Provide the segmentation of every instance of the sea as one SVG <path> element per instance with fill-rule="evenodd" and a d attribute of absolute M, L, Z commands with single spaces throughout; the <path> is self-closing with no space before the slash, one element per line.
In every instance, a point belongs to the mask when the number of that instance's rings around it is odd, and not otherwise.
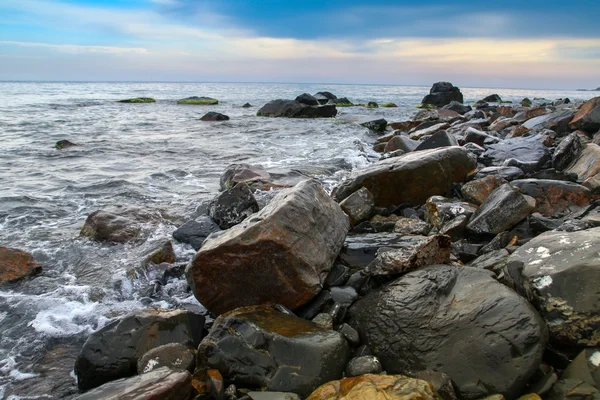
<path fill-rule="evenodd" d="M 172 280 L 157 293 L 151 291 L 155 284 L 151 271 L 140 269 L 141 260 L 156 244 L 170 237 L 178 225 L 194 216 L 219 190 L 219 176 L 232 163 L 259 164 L 274 172 L 299 171 L 320 179 L 328 191 L 353 170 L 377 161 L 380 155 L 371 151 L 376 136 L 359 123 L 384 117 L 389 122 L 411 119 L 430 87 L 365 85 L 251 83 L 68 82 L 5 82 L 0 82 L 0 245 L 30 252 L 44 270 L 38 276 L 0 287 L 0 399 L 48 399 L 72 397 L 77 391 L 73 368 L 78 352 L 88 335 L 121 315 L 147 307 L 203 309 L 190 292 L 184 278 Z M 108 245 L 78 236 L 86 218 L 92 211 L 119 206 L 135 207 L 161 216 L 144 225 L 146 239 L 139 243 Z M 256 117 L 257 109 L 272 99 L 294 99 L 298 94 L 328 91 L 357 103 L 394 102 L 398 108 L 340 107 L 337 118 L 316 120 Z M 595 96 L 598 92 L 480 88 L 461 88 L 467 105 L 495 92 L 508 102 L 529 98 L 585 100 Z M 220 100 L 215 106 L 178 105 L 176 100 L 191 96 L 208 96 Z M 178 264 L 185 265 L 195 253 L 191 246 L 174 242 Z M 230 121 L 204 122 L 199 118 L 209 110 L 229 115 Z M 134 97 L 154 97 L 157 103 L 125 104 L 116 101 Z M 54 148 L 55 142 L 66 139 L 80 146 L 61 150 Z M 250 108 L 240 107 L 245 103 L 254 105 Z"/>

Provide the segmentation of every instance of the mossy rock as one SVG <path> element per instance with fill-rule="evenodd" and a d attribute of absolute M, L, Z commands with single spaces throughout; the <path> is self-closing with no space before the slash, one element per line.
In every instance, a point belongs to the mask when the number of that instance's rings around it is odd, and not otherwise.
<path fill-rule="evenodd" d="M 61 140 L 57 142 L 56 143 L 54 147 L 59 150 L 71 147 L 79 146 L 78 145 L 68 140 Z"/>
<path fill-rule="evenodd" d="M 438 108 L 434 105 L 430 104 L 421 104 L 417 106 L 416 107 L 416 108 L 423 109 L 436 109 Z"/>
<path fill-rule="evenodd" d="M 349 107 L 356 106 L 352 103 L 335 103 L 335 106 L 338 107 Z"/>
<path fill-rule="evenodd" d="M 240 107 L 244 108 L 247 108 L 254 107 L 249 103 L 246 103 Z"/>
<path fill-rule="evenodd" d="M 157 101 L 153 98 L 145 97 L 138 97 L 140 98 L 135 98 L 120 100 L 117 102 L 124 103 L 153 103 Z"/>
<path fill-rule="evenodd" d="M 219 101 L 216 99 L 208 97 L 202 97 L 194 96 L 188 98 L 182 99 L 177 101 L 177 104 L 196 105 L 214 105 L 218 104 Z"/>
<path fill-rule="evenodd" d="M 368 102 L 366 106 L 364 107 L 369 108 L 379 108 L 379 105 L 375 102 Z"/>
<path fill-rule="evenodd" d="M 525 98 L 519 103 L 524 107 L 531 107 L 532 105 L 532 101 L 530 99 L 526 98 Z"/>
<path fill-rule="evenodd" d="M 398 107 L 395 103 L 389 102 L 391 103 L 385 103 L 380 106 L 380 107 L 389 108 L 394 108 Z"/>

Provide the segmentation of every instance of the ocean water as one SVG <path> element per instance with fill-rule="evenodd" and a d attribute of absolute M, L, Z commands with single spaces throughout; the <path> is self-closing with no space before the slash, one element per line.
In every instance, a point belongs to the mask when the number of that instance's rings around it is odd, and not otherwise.
<path fill-rule="evenodd" d="M 120 315 L 149 306 L 169 308 L 180 307 L 202 310 L 182 279 L 174 279 L 152 298 L 147 297 L 153 285 L 151 273 L 132 276 L 128 272 L 139 266 L 144 254 L 162 239 L 169 238 L 176 226 L 190 217 L 200 205 L 218 194 L 219 176 L 229 164 L 242 162 L 260 164 L 270 170 L 303 170 L 320 179 L 329 190 L 350 171 L 379 159 L 370 149 L 375 136 L 357 123 L 382 117 L 391 122 L 406 120 L 418 111 L 415 107 L 430 88 L 425 87 L 305 84 L 163 83 L 0 82 L 0 246 L 18 248 L 32 253 L 44 271 L 35 278 L 0 287 L 0 399 L 44 399 L 68 397 L 76 392 L 72 370 L 75 358 L 87 335 Z M 141 243 L 112 245 L 100 244 L 79 237 L 79 231 L 89 213 L 99 209 L 123 205 L 137 207 L 158 216 L 144 227 L 146 240 Z M 399 108 L 366 109 L 361 107 L 340 108 L 336 119 L 306 120 L 256 117 L 257 108 L 275 98 L 293 98 L 303 92 L 314 93 L 325 89 L 356 103 L 395 102 Z M 462 88 L 466 104 L 496 92 L 505 100 L 519 101 L 524 97 L 587 99 L 595 96 L 595 92 Z M 178 99 L 194 95 L 215 97 L 221 101 L 217 106 L 176 105 Z M 207 111 L 217 111 L 231 116 L 230 122 L 203 122 L 198 119 Z M 189 245 L 175 244 L 179 264 L 186 264 L 195 253 Z M 116 100 L 144 96 L 157 98 L 157 104 L 120 104 Z M 56 151 L 54 143 L 65 138 L 82 146 Z M 255 107 L 241 108 L 247 101 Z"/>

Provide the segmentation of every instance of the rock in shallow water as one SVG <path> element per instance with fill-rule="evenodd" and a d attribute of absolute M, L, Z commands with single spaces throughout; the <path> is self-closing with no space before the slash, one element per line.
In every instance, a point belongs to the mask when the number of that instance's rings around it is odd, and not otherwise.
<path fill-rule="evenodd" d="M 257 112 L 257 116 L 274 117 L 305 118 L 331 118 L 337 116 L 337 110 L 335 105 L 310 106 L 294 100 L 273 100 L 265 105 Z"/>
<path fill-rule="evenodd" d="M 31 255 L 21 250 L 4 247 L 0 247 L 0 284 L 8 282 L 12 282 L 41 272 L 41 268 L 35 261 Z"/>
<path fill-rule="evenodd" d="M 293 392 L 305 397 L 321 384 L 341 377 L 349 355 L 348 344 L 341 334 L 333 330 L 323 329 L 311 322 L 286 314 L 278 312 L 269 306 L 256 306 L 237 309 L 217 317 L 210 332 L 200 345 L 198 351 L 199 365 L 208 368 L 215 368 L 222 372 L 225 378 L 242 387 L 253 388 L 265 387 L 271 391 Z"/>
<path fill-rule="evenodd" d="M 350 307 L 350 324 L 356 328 L 381 362 L 384 369 L 389 373 L 405 373 L 427 369 L 432 369 L 449 374 L 463 398 L 475 399 L 496 393 L 502 393 L 511 398 L 516 397 L 540 364 L 547 337 L 545 325 L 537 313 L 527 301 L 505 286 L 493 279 L 489 272 L 470 268 L 459 268 L 443 265 L 437 265 L 410 272 L 378 290 L 373 291 Z"/>
<path fill-rule="evenodd" d="M 300 307 L 318 293 L 343 243 L 349 227 L 349 219 L 316 180 L 305 180 L 292 188 L 282 190 L 266 207 L 241 224 L 209 237 L 186 270 L 188 281 L 195 295 L 201 303 L 216 315 L 239 307 L 267 303 L 279 303 L 293 310 Z"/>

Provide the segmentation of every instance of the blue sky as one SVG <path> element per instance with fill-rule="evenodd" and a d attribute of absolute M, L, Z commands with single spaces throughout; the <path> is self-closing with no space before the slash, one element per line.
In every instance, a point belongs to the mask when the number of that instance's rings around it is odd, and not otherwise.
<path fill-rule="evenodd" d="M 0 0 L 0 80 L 134 80 L 320 82 L 405 84 L 429 85 L 433 81 L 449 80 L 460 86 L 528 87 L 535 88 L 590 88 L 600 86 L 600 1 L 506 1 L 499 2 L 430 0 L 426 2 L 334 0 L 275 1 L 271 0 L 83 0 Z"/>

